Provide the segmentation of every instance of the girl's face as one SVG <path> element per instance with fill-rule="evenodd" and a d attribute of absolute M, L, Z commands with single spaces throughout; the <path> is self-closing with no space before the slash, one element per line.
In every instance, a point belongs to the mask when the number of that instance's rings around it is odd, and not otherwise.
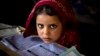
<path fill-rule="evenodd" d="M 60 22 L 58 17 L 56 16 L 50 16 L 46 14 L 39 14 L 36 18 L 36 25 L 38 34 L 42 40 L 46 43 L 50 43 L 55 42 L 59 39 L 62 32 L 62 26 L 61 22 Z"/>

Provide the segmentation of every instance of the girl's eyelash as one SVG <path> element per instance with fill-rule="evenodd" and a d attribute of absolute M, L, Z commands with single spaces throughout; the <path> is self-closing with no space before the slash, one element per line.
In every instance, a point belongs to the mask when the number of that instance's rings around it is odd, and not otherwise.
<path fill-rule="evenodd" d="M 36 25 L 40 28 L 41 28 L 45 27 L 41 24 L 38 24 Z"/>
<path fill-rule="evenodd" d="M 57 25 L 53 24 L 49 26 L 49 27 L 53 29 L 57 27 Z"/>

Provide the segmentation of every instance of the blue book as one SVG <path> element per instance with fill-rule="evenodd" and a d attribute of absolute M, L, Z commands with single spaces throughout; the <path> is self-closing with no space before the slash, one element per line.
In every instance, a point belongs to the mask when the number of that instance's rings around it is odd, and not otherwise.
<path fill-rule="evenodd" d="M 65 51 L 66 51 L 67 48 L 60 45 L 56 43 L 52 43 L 48 44 L 44 43 L 38 36 L 31 36 L 24 38 L 23 35 L 19 35 L 18 34 L 14 35 L 10 37 L 5 37 L 1 40 L 1 44 L 2 43 L 8 48 L 15 52 L 21 56 L 58 56 Z"/>

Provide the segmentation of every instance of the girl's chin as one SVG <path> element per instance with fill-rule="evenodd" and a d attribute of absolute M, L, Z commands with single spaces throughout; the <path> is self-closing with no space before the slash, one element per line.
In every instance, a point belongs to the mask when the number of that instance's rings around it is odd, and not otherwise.
<path fill-rule="evenodd" d="M 48 44 L 53 43 L 53 41 L 44 41 L 44 43 Z"/>

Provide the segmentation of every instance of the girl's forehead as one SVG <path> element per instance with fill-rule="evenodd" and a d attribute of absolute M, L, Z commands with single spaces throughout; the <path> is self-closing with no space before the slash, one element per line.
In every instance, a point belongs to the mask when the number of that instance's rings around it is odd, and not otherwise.
<path fill-rule="evenodd" d="M 44 14 L 40 14 L 42 15 L 38 15 L 36 18 L 36 21 L 41 22 L 48 22 L 46 23 L 53 22 L 60 22 L 59 18 L 56 16 L 51 16 Z"/>

